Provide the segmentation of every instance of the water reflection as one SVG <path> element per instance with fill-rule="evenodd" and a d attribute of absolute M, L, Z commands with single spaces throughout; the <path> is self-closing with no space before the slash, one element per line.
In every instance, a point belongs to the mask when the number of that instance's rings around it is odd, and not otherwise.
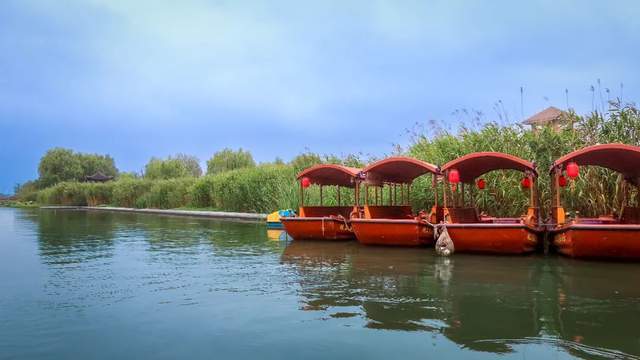
<path fill-rule="evenodd" d="M 494 353 L 508 353 L 518 346 L 530 343 L 548 343 L 573 355 L 583 357 L 619 356 L 613 349 L 619 349 L 629 354 L 640 354 L 640 329 L 637 325 L 637 318 L 640 313 L 640 275 L 636 265 L 584 262 L 561 258 L 536 256 L 520 257 L 504 257 L 457 255 L 451 258 L 438 258 L 429 249 L 405 249 L 365 247 L 352 243 L 292 242 L 283 252 L 281 260 L 299 272 L 300 295 L 304 310 L 323 310 L 331 314 L 350 314 L 364 319 L 364 326 L 369 328 L 411 331 L 426 331 L 440 334 L 464 348 Z"/>
<path fill-rule="evenodd" d="M 27 220 L 36 224 L 39 240 L 39 247 L 41 255 L 45 262 L 54 264 L 70 264 L 113 257 L 114 244 L 113 240 L 117 225 L 114 221 L 113 214 L 107 213 L 96 213 L 91 216 L 83 216 L 77 211 L 22 211 L 17 216 L 22 220 Z"/>
<path fill-rule="evenodd" d="M 335 342 L 345 325 L 362 330 L 353 337 L 375 335 L 382 339 L 410 339 L 424 335 L 447 345 L 482 352 L 488 357 L 494 354 L 524 353 L 523 347 L 535 346 L 585 358 L 622 357 L 640 354 L 640 331 L 636 320 L 640 314 L 640 265 L 576 261 L 554 256 L 498 257 L 457 254 L 451 258 L 435 257 L 431 249 L 410 249 L 360 246 L 357 242 L 302 242 L 270 241 L 263 224 L 226 222 L 163 216 L 71 211 L 16 211 L 15 229 L 5 227 L 7 249 L 22 249 L 23 263 L 38 264 L 29 271 L 20 269 L 21 281 L 29 291 L 16 295 L 1 316 L 10 317 L 17 328 L 32 313 L 41 317 L 29 324 L 49 324 L 51 329 L 68 328 L 69 319 L 79 319 L 74 312 L 84 312 L 96 325 L 93 331 L 100 334 L 103 309 L 111 309 L 113 315 L 125 317 L 135 329 L 170 318 L 180 320 L 186 311 L 198 318 L 216 313 L 218 321 L 204 320 L 199 333 L 219 335 L 230 321 L 236 321 L 234 329 L 254 338 L 270 329 L 266 324 L 272 324 L 273 334 L 307 330 L 311 339 L 333 327 L 335 335 L 326 339 Z M 28 306 L 23 306 L 25 294 L 35 294 Z M 223 342 L 239 339 L 246 339 L 231 333 Z M 84 331 L 83 324 L 76 324 L 76 335 Z M 253 322 L 258 317 L 269 320 Z"/>
<path fill-rule="evenodd" d="M 127 214 L 96 211 L 92 212 L 69 210 L 41 210 L 39 211 L 23 211 L 18 214 L 21 220 L 28 220 L 36 225 L 41 254 L 47 262 L 66 263 L 79 262 L 111 257 L 117 240 L 119 245 L 146 243 L 150 252 L 194 253 L 215 252 L 219 255 L 223 255 L 227 252 L 245 254 L 261 254 L 267 252 L 279 251 L 280 244 L 264 244 L 264 226 L 260 223 L 226 222 L 206 219 L 138 214 Z"/>

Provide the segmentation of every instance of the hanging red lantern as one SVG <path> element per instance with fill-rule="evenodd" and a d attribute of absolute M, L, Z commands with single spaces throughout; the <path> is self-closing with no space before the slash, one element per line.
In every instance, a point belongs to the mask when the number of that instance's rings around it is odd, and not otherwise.
<path fill-rule="evenodd" d="M 453 169 L 449 171 L 448 176 L 449 182 L 453 184 L 456 184 L 460 182 L 460 175 L 458 171 L 459 170 Z"/>
<path fill-rule="evenodd" d="M 560 187 L 565 187 L 567 184 L 567 180 L 565 176 L 564 175 L 560 175 L 558 178 L 558 183 Z"/>
<path fill-rule="evenodd" d="M 311 182 L 309 178 L 307 177 L 303 177 L 301 180 L 301 184 L 303 188 L 308 188 L 311 184 Z"/>
<path fill-rule="evenodd" d="M 526 189 L 530 188 L 531 186 L 531 179 L 528 177 L 524 177 L 521 182 L 521 186 Z"/>
<path fill-rule="evenodd" d="M 478 188 L 478 189 L 482 190 L 485 189 L 486 184 L 484 179 L 481 178 L 477 180 L 476 184 Z"/>
<path fill-rule="evenodd" d="M 578 177 L 579 173 L 579 167 L 575 162 L 571 162 L 567 164 L 566 169 L 567 175 L 572 179 L 574 179 Z"/>

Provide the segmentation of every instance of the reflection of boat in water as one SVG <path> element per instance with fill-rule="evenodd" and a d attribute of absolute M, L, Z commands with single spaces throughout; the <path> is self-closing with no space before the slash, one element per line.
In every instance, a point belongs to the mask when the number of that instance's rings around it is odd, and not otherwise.
<path fill-rule="evenodd" d="M 522 346 L 537 345 L 559 350 L 580 357 L 591 357 L 595 354 L 616 354 L 607 349 L 619 349 L 624 354 L 640 354 L 640 331 L 637 325 L 640 274 L 631 275 L 633 264 L 612 264 L 621 266 L 609 272 L 610 267 L 596 266 L 592 263 L 578 263 L 559 258 L 551 259 L 536 255 L 528 257 L 476 256 L 461 253 L 451 258 L 437 257 L 428 249 L 366 247 L 351 243 L 305 242 L 291 242 L 280 258 L 298 273 L 302 309 L 326 312 L 330 315 L 352 313 L 352 320 L 367 328 L 407 331 L 426 331 L 445 338 L 465 348 L 492 353 L 505 353 L 522 350 Z"/>
<path fill-rule="evenodd" d="M 279 229 L 269 229 L 268 227 L 267 232 L 267 237 L 269 240 L 276 241 L 287 241 L 291 240 L 291 238 L 286 232 L 286 231 Z"/>
<path fill-rule="evenodd" d="M 506 262 L 498 258 L 493 266 L 487 266 L 486 258 L 461 255 L 454 258 L 439 258 L 427 249 L 388 248 L 353 246 L 346 244 L 340 247 L 324 248 L 325 243 L 317 243 L 312 246 L 298 247 L 299 243 L 293 242 L 284 252 L 282 260 L 294 266 L 300 274 L 301 295 L 306 309 L 342 312 L 346 306 L 350 312 L 357 306 L 368 328 L 410 331 L 422 330 L 441 334 L 466 347 L 502 352 L 498 345 L 492 346 L 489 340 L 510 338 L 515 334 L 519 337 L 530 337 L 538 334 L 531 291 L 535 262 L 514 258 Z M 496 286 L 505 296 L 496 297 Z"/>
<path fill-rule="evenodd" d="M 640 315 L 640 274 L 637 270 L 637 265 L 627 263 L 615 264 L 603 262 L 585 262 L 559 259 L 556 277 L 557 283 L 554 301 L 555 305 L 553 316 L 558 325 L 553 330 L 560 338 L 598 349 L 608 349 L 608 357 L 613 351 L 613 357 L 622 358 L 627 356 L 614 353 L 613 349 L 629 354 L 640 355 L 640 328 L 637 320 Z M 572 351 L 576 350 L 568 347 Z"/>

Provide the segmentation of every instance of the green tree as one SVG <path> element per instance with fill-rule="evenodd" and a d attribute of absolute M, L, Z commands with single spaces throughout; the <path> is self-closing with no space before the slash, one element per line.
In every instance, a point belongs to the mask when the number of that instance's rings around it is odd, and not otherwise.
<path fill-rule="evenodd" d="M 83 178 L 84 172 L 80 159 L 72 150 L 61 148 L 55 148 L 48 151 L 41 159 L 38 167 L 39 177 L 38 183 L 43 187 L 48 187 L 63 181 L 78 181 Z"/>
<path fill-rule="evenodd" d="M 145 177 L 151 179 L 169 179 L 185 177 L 199 177 L 202 173 L 197 157 L 184 154 L 178 154 L 173 157 L 169 157 L 166 159 L 152 158 L 145 167 Z"/>
<path fill-rule="evenodd" d="M 241 148 L 236 151 L 226 148 L 215 153 L 211 159 L 207 161 L 207 174 L 211 175 L 231 170 L 243 168 L 249 168 L 257 166 L 250 152 L 242 150 Z"/>
<path fill-rule="evenodd" d="M 295 157 L 291 160 L 290 164 L 297 173 L 305 169 L 314 165 L 320 164 L 323 162 L 321 156 L 315 153 L 313 153 L 308 151 Z"/>
<path fill-rule="evenodd" d="M 115 161 L 112 157 L 108 155 L 90 154 L 83 154 L 79 153 L 75 155 L 78 156 L 83 170 L 83 175 L 86 176 L 92 175 L 98 172 L 100 172 L 105 175 L 114 177 L 118 175 L 118 171 L 115 165 Z"/>
<path fill-rule="evenodd" d="M 114 160 L 111 156 L 107 155 L 76 153 L 69 149 L 59 148 L 55 148 L 50 150 L 41 158 L 38 169 L 39 174 L 38 185 L 43 188 L 51 186 L 64 181 L 83 181 L 86 176 L 92 175 L 97 172 L 101 172 L 109 176 L 116 176 L 118 172 Z"/>
<path fill-rule="evenodd" d="M 200 165 L 200 160 L 195 156 L 179 153 L 174 157 L 183 164 L 189 174 L 194 177 L 200 177 L 202 174 L 202 169 Z"/>
<path fill-rule="evenodd" d="M 186 167 L 181 162 L 176 159 L 169 158 L 167 159 L 151 158 L 145 167 L 145 178 L 154 179 L 152 180 L 161 179 L 168 179 L 184 177 L 189 176 Z"/>

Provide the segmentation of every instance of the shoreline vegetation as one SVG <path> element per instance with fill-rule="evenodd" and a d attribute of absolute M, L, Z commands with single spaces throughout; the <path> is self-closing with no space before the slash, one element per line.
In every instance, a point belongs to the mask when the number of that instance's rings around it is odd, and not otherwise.
<path fill-rule="evenodd" d="M 256 164 L 250 153 L 241 149 L 236 151 L 227 149 L 217 152 L 207 163 L 206 174 L 202 172 L 197 157 L 181 154 L 165 159 L 151 158 L 142 174 L 118 172 L 114 159 L 107 155 L 81 154 L 65 149 L 57 148 L 48 151 L 39 162 L 39 179 L 16 186 L 14 204 L 27 206 L 50 205 L 85 206 L 107 205 L 117 207 L 171 209 L 205 209 L 216 211 L 267 213 L 279 209 L 298 208 L 299 187 L 294 177 L 302 169 L 320 163 L 337 163 L 359 168 L 376 159 L 358 154 L 342 156 L 316 154 L 308 151 L 297 156 L 287 163 L 279 159 L 269 163 Z M 409 145 L 404 149 L 397 147 L 393 155 L 407 155 L 439 165 L 471 152 L 486 151 L 499 151 L 534 161 L 538 170 L 541 207 L 548 210 L 551 200 L 548 170 L 553 160 L 576 149 L 600 143 L 623 143 L 640 146 L 640 111 L 635 105 L 611 102 L 608 111 L 579 116 L 572 112 L 567 114 L 560 129 L 549 126 L 533 130 L 519 124 L 500 124 L 496 122 L 483 122 L 479 113 L 466 112 L 460 128 L 452 129 L 439 122 L 431 121 L 407 131 Z M 563 192 L 569 210 L 586 216 L 598 214 L 615 213 L 623 195 L 618 175 L 606 169 L 591 167 L 583 170 L 577 180 L 569 183 Z M 527 206 L 527 197 L 519 186 L 521 175 L 510 171 L 484 175 L 487 189 L 480 192 L 476 199 L 479 209 L 497 216 L 519 213 Z M 434 201 L 429 177 L 417 179 L 412 189 L 411 203 L 416 210 L 430 206 Z M 84 182 L 85 178 L 97 172 L 116 177 L 115 180 L 102 183 Z M 325 204 L 329 205 L 335 202 L 335 188 L 324 187 Z M 319 202 L 319 189 L 311 189 L 305 202 L 311 204 Z M 353 193 L 341 192 L 343 203 L 353 202 Z"/>

